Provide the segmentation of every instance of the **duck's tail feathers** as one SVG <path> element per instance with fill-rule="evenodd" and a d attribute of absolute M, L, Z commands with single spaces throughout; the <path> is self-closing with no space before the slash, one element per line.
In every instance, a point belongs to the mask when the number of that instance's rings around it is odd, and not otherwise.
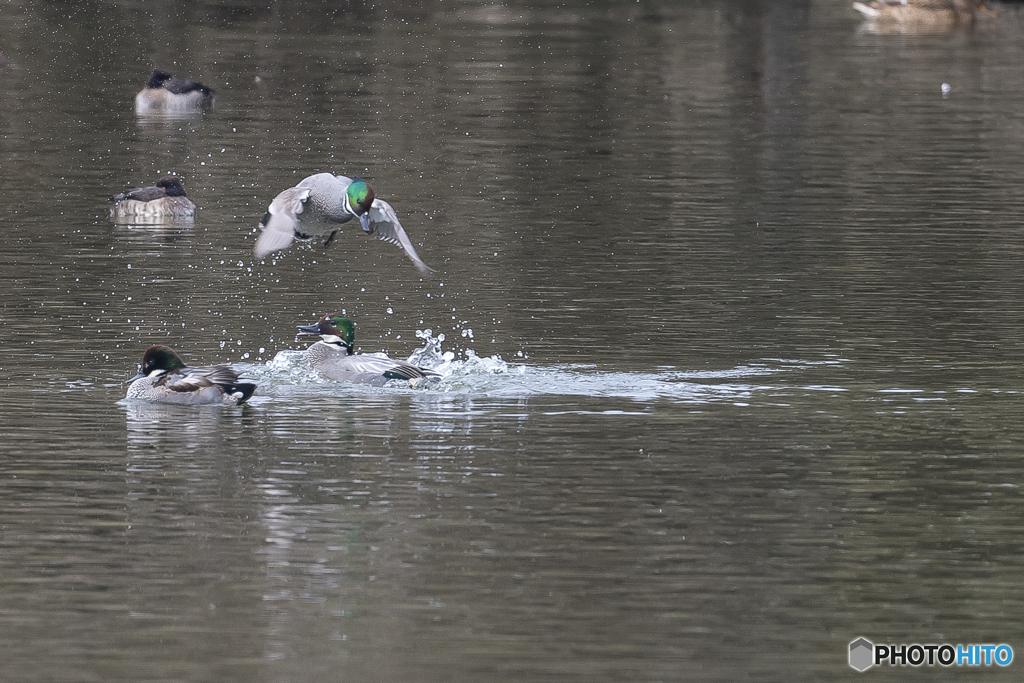
<path fill-rule="evenodd" d="M 861 13 L 866 17 L 871 18 L 877 18 L 881 14 L 880 10 L 868 6 L 860 2 L 853 2 L 853 8 Z"/>
<path fill-rule="evenodd" d="M 233 384 L 220 384 L 226 395 L 236 399 L 236 404 L 240 405 L 246 401 L 252 396 L 258 386 L 253 383 L 235 383 Z"/>
<path fill-rule="evenodd" d="M 412 380 L 420 378 L 441 376 L 438 373 L 425 368 L 421 368 L 410 364 L 403 363 L 384 372 L 383 376 L 388 379 L 399 379 Z"/>

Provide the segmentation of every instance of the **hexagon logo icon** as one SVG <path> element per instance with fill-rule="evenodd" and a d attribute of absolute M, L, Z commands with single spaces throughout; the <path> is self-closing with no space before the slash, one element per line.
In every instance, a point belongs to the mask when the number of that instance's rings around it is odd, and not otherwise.
<path fill-rule="evenodd" d="M 873 666 L 873 654 L 874 646 L 872 642 L 862 637 L 861 637 L 849 643 L 849 665 L 857 671 L 862 672 Z"/>

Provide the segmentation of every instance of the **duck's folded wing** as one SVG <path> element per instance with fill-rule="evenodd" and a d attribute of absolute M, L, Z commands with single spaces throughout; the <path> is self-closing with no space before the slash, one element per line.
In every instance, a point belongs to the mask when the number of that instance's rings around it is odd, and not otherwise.
<path fill-rule="evenodd" d="M 184 369 L 185 376 L 171 389 L 181 391 L 200 390 L 216 386 L 225 394 L 235 399 L 238 404 L 245 402 L 254 392 L 257 387 L 255 383 L 242 381 L 240 373 L 230 366 L 205 366 Z"/>
<path fill-rule="evenodd" d="M 346 370 L 358 373 L 367 373 L 383 375 L 391 379 L 410 379 L 418 377 L 434 376 L 438 374 L 403 361 L 399 361 L 384 357 L 358 355 L 346 357 Z"/>
<path fill-rule="evenodd" d="M 157 385 L 161 384 L 168 390 L 178 392 L 192 392 L 199 391 L 205 388 L 217 386 L 212 379 L 201 373 L 195 372 L 196 368 L 190 368 L 191 372 L 185 374 L 173 373 L 165 376 Z"/>
<path fill-rule="evenodd" d="M 208 92 L 212 94 L 214 91 L 199 82 L 173 77 L 163 83 L 163 88 L 175 94 L 187 94 L 194 91 Z"/>
<path fill-rule="evenodd" d="M 393 208 L 386 201 L 375 199 L 369 211 L 370 234 L 374 234 L 380 239 L 401 247 L 422 273 L 427 274 L 435 271 L 420 259 L 406 233 L 402 227 Z"/>
<path fill-rule="evenodd" d="M 165 190 L 157 187 L 140 187 L 131 189 L 113 196 L 109 201 L 118 202 L 128 199 L 145 202 L 160 198 L 166 196 Z"/>
<path fill-rule="evenodd" d="M 272 202 L 264 218 L 263 230 L 254 247 L 254 253 L 257 259 L 262 259 L 271 253 L 289 247 L 293 241 L 298 223 L 297 215 L 303 212 L 304 204 L 310 193 L 308 188 L 293 187 L 286 190 L 278 195 Z"/>
<path fill-rule="evenodd" d="M 240 381 L 240 373 L 230 366 L 224 365 L 217 366 L 190 367 L 183 370 L 188 376 L 197 378 L 201 377 L 217 384 L 234 384 Z"/>

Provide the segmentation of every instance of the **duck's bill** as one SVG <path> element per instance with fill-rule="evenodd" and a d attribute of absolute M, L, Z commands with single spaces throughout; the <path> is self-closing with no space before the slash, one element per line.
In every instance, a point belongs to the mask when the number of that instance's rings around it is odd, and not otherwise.
<path fill-rule="evenodd" d="M 374 233 L 370 225 L 368 211 L 359 216 L 360 225 L 364 231 L 369 234 Z"/>
<path fill-rule="evenodd" d="M 141 372 L 141 368 L 140 371 L 133 377 L 127 380 L 126 380 L 125 384 L 130 384 L 135 381 L 144 377 L 146 376 Z"/>
<path fill-rule="evenodd" d="M 319 323 L 311 325 L 301 325 L 295 326 L 301 331 L 296 336 L 319 336 Z"/>

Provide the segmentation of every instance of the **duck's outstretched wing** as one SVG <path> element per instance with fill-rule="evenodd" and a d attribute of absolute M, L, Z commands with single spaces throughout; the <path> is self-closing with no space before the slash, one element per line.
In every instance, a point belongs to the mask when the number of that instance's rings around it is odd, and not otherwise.
<path fill-rule="evenodd" d="M 294 239 L 298 222 L 298 215 L 304 210 L 304 202 L 308 199 L 311 189 L 294 187 L 281 192 L 272 202 L 261 223 L 263 230 L 254 247 L 254 253 L 257 259 L 262 259 L 271 253 L 289 247 Z"/>
<path fill-rule="evenodd" d="M 375 198 L 369 212 L 369 218 L 370 234 L 376 235 L 379 239 L 400 246 L 423 274 L 436 272 L 420 259 L 406 233 L 402 227 L 393 208 L 387 202 L 380 199 Z"/>

